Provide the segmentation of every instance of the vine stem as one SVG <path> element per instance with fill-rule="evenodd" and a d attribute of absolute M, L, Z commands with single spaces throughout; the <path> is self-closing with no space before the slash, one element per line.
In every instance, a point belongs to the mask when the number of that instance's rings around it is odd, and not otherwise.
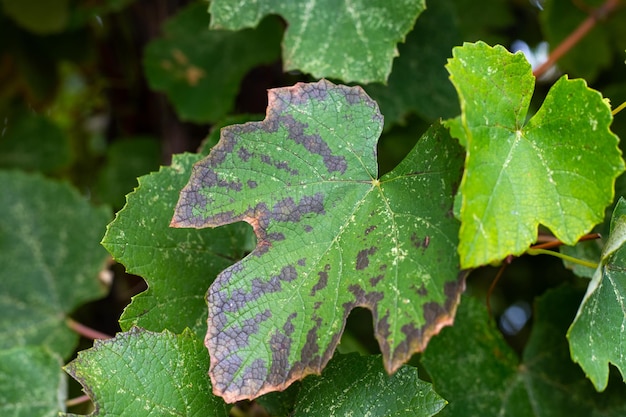
<path fill-rule="evenodd" d="M 589 267 L 594 269 L 598 267 L 596 263 L 589 261 L 584 260 L 569 256 L 562 253 L 545 249 L 537 248 L 529 248 L 526 252 L 527 254 L 535 256 L 536 255 L 550 255 L 574 263 L 584 266 Z"/>
<path fill-rule="evenodd" d="M 112 336 L 91 328 L 76 321 L 68 317 L 66 321 L 69 327 L 80 335 L 92 340 L 101 339 L 111 339 Z"/>
<path fill-rule="evenodd" d="M 614 116 L 625 108 L 626 108 L 626 102 L 622 103 L 622 104 L 612 111 L 612 115 Z"/>
<path fill-rule="evenodd" d="M 533 74 L 537 79 L 550 68 L 571 49 L 601 20 L 605 19 L 619 7 L 622 5 L 620 0 L 607 0 L 603 5 L 592 11 L 584 21 L 566 38 L 550 53 L 547 61 L 534 70 Z"/>
<path fill-rule="evenodd" d="M 67 408 L 71 407 L 91 401 L 90 397 L 87 395 L 83 395 L 70 399 L 66 400 L 65 404 Z"/>

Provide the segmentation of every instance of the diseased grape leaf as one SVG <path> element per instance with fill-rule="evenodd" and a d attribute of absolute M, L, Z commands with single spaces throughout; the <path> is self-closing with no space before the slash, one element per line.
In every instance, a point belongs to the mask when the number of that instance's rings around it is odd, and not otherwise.
<path fill-rule="evenodd" d="M 455 48 L 447 66 L 460 99 L 462 115 L 445 123 L 466 149 L 465 170 L 460 188 L 459 209 L 461 223 L 459 250 L 462 268 L 470 268 L 500 260 L 511 254 L 520 255 L 536 240 L 538 224 L 546 226 L 564 243 L 571 245 L 604 218 L 604 208 L 612 202 L 615 179 L 625 169 L 618 146 L 618 139 L 609 129 L 612 119 L 610 107 L 599 93 L 587 87 L 584 80 L 569 80 L 565 75 L 554 84 L 538 112 L 527 122 L 526 117 L 535 82 L 530 65 L 521 53 L 513 55 L 500 46 L 492 47 L 480 42 Z"/>
<path fill-rule="evenodd" d="M 445 329 L 431 341 L 422 358 L 422 362 L 432 379 L 435 391 L 450 402 L 438 416 L 445 417 L 472 417 L 505 415 L 509 417 L 586 417 L 591 416 L 616 417 L 626 415 L 626 386 L 614 383 L 606 393 L 598 394 L 581 371 L 570 359 L 565 333 L 574 316 L 582 293 L 567 286 L 550 290 L 536 300 L 534 322 L 530 337 L 520 359 L 493 324 L 484 303 L 469 297 L 463 297 L 454 326 Z"/>
<path fill-rule="evenodd" d="M 209 17 L 206 12 L 206 2 L 194 2 L 184 9 L 166 23 L 164 29 L 165 34 L 163 38 L 154 40 L 147 46 L 144 61 L 146 76 L 151 87 L 166 94 L 176 109 L 178 115 L 184 120 L 199 122 L 214 122 L 225 116 L 233 107 L 241 80 L 251 68 L 263 64 L 270 64 L 280 58 L 280 42 L 283 30 L 281 23 L 276 17 L 265 18 L 258 27 L 237 32 L 222 30 L 209 30 Z"/>
<path fill-rule="evenodd" d="M 213 0 L 209 7 L 212 28 L 236 30 L 257 25 L 263 16 L 270 14 L 280 14 L 288 23 L 283 43 L 283 59 L 285 71 L 299 70 L 319 78 L 337 78 L 346 82 L 353 81 L 362 83 L 377 82 L 386 82 L 391 70 L 393 58 L 398 55 L 396 45 L 404 39 L 425 7 L 424 0 L 399 0 L 391 2 L 384 0 L 357 0 L 349 2 L 330 0 L 315 2 L 304 0 L 257 0 L 243 3 L 232 0 Z"/>
<path fill-rule="evenodd" d="M 206 341 L 211 358 L 211 375 L 214 391 L 230 402 L 281 389 L 310 373 L 319 373 L 332 355 L 341 336 L 347 315 L 357 305 L 372 310 L 375 333 L 383 353 L 385 369 L 392 373 L 415 352 L 424 349 L 430 337 L 451 322 L 464 282 L 456 253 L 458 225 L 451 212 L 464 152 L 439 124 L 432 127 L 398 167 L 378 180 L 376 144 L 383 122 L 377 106 L 359 87 L 337 86 L 324 80 L 270 91 L 266 120 L 223 128 L 220 141 L 206 159 L 195 165 L 189 184 L 182 191 L 172 223 L 175 227 L 212 227 L 244 220 L 252 225 L 259 241 L 253 253 L 221 273 L 208 291 L 209 325 Z"/>
<path fill-rule="evenodd" d="M 621 197 L 614 211 L 611 223 L 611 232 L 603 249 L 600 263 L 592 279 L 576 316 L 567 334 L 573 360 L 579 363 L 598 391 L 602 391 L 607 387 L 609 375 L 609 363 L 614 364 L 620 371 L 625 382 L 626 380 L 626 353 L 624 349 L 626 341 L 626 245 L 626 201 Z"/>
<path fill-rule="evenodd" d="M 65 401 L 67 394 L 67 377 L 61 369 L 63 362 L 60 356 L 43 347 L 28 347 L 20 346 L 10 349 L 0 350 L 0 415 L 18 417 L 56 417 L 60 411 L 65 411 Z"/>
<path fill-rule="evenodd" d="M 243 249 L 250 227 L 242 223 L 212 230 L 194 231 L 170 228 L 169 223 L 181 189 L 188 180 L 193 164 L 204 156 L 199 154 L 174 155 L 171 167 L 162 167 L 159 172 L 140 177 L 137 189 L 127 196 L 127 203 L 108 227 L 102 243 L 117 261 L 125 265 L 127 271 L 143 277 L 149 286 L 148 290 L 134 297 L 119 320 L 123 331 L 138 326 L 154 331 L 168 330 L 179 333 L 189 326 L 201 339 L 206 332 L 206 308 L 205 295 L 210 284 L 219 272 L 243 257 Z"/>
<path fill-rule="evenodd" d="M 169 332 L 155 333 L 133 327 L 129 332 L 119 333 L 112 339 L 96 341 L 93 347 L 78 353 L 78 357 L 65 367 L 67 372 L 80 382 L 86 392 L 94 402 L 96 410 L 89 416 L 123 416 L 134 417 L 163 416 L 191 416 L 224 417 L 228 415 L 224 402 L 210 393 L 210 385 L 206 377 L 209 361 L 201 342 L 191 331 L 184 331 L 180 336 Z"/>
<path fill-rule="evenodd" d="M 0 171 L 0 183 L 2 187 L 0 194 L 0 316 L 0 349 L 22 346 L 44 345 L 64 358 L 72 354 L 79 336 L 66 325 L 67 316 L 80 305 L 105 295 L 104 286 L 98 281 L 98 275 L 106 263 L 107 253 L 98 243 L 110 218 L 110 211 L 105 208 L 94 208 L 77 191 L 66 184 L 17 171 L 6 172 Z"/>
<path fill-rule="evenodd" d="M 446 405 L 446 401 L 433 390 L 432 385 L 419 379 L 417 368 L 404 365 L 393 376 L 386 373 L 381 363 L 379 355 L 361 356 L 355 353 L 346 355 L 336 355 L 328 364 L 321 376 L 311 376 L 303 380 L 293 417 L 342 416 L 352 415 L 362 416 L 430 417 L 436 414 Z"/>

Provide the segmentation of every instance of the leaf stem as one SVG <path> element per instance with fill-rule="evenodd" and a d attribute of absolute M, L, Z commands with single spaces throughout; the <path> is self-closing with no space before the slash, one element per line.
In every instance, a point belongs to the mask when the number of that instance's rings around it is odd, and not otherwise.
<path fill-rule="evenodd" d="M 83 395 L 70 399 L 66 400 L 65 404 L 67 408 L 71 407 L 91 401 L 90 397 L 87 395 Z"/>
<path fill-rule="evenodd" d="M 66 321 L 69 327 L 80 335 L 92 340 L 99 339 L 111 339 L 112 336 L 91 328 L 74 320 L 68 317 Z"/>
<path fill-rule="evenodd" d="M 599 266 L 596 263 L 572 257 L 559 252 L 538 248 L 529 248 L 526 252 L 527 254 L 535 256 L 536 255 L 549 255 L 557 257 L 570 262 L 591 268 L 595 269 Z"/>
<path fill-rule="evenodd" d="M 626 101 L 622 103 L 622 104 L 612 111 L 612 115 L 614 116 L 618 113 L 625 108 L 626 108 Z"/>
<path fill-rule="evenodd" d="M 586 19 L 566 38 L 550 53 L 547 61 L 534 70 L 533 74 L 537 79 L 550 68 L 582 39 L 600 20 L 604 20 L 621 5 L 621 0 L 607 0 L 603 5 L 592 11 Z"/>

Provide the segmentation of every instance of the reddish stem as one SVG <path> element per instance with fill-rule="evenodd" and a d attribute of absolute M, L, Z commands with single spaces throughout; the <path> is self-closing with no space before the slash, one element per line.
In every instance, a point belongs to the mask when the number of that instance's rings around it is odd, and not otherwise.
<path fill-rule="evenodd" d="M 81 396 L 66 400 L 65 404 L 68 408 L 91 401 L 90 397 L 87 395 L 83 395 Z"/>
<path fill-rule="evenodd" d="M 601 20 L 605 19 L 619 7 L 621 6 L 621 0 L 607 0 L 603 5 L 591 12 L 585 20 L 565 39 L 555 48 L 549 56 L 547 61 L 534 70 L 533 74 L 537 79 L 541 76 L 571 49 Z"/>
<path fill-rule="evenodd" d="M 113 337 L 109 335 L 91 328 L 78 322 L 68 317 L 66 321 L 69 327 L 80 335 L 92 340 L 99 339 L 109 339 Z"/>

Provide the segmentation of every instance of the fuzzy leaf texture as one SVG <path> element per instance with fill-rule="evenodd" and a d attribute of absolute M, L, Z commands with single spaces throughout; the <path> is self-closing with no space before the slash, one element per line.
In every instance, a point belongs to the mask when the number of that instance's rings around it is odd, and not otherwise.
<path fill-rule="evenodd" d="M 383 123 L 377 105 L 358 87 L 337 86 L 325 80 L 270 91 L 266 120 L 223 128 L 220 141 L 206 159 L 195 165 L 190 181 L 181 194 L 172 223 L 176 227 L 212 227 L 244 220 L 253 226 L 258 240 L 256 249 L 243 260 L 222 272 L 208 290 L 209 317 L 206 341 L 211 358 L 211 376 L 215 392 L 230 402 L 281 389 L 310 373 L 319 373 L 333 354 L 351 310 L 358 305 L 369 308 L 373 313 L 375 333 L 383 353 L 384 366 L 389 373 L 397 369 L 415 352 L 423 350 L 431 336 L 451 322 L 464 281 L 459 271 L 456 253 L 458 225 L 452 214 L 453 195 L 461 174 L 462 150 L 440 125 L 433 126 L 401 164 L 378 180 L 376 145 Z"/>
<path fill-rule="evenodd" d="M 603 391 L 607 387 L 609 376 L 609 363 L 614 364 L 622 374 L 622 378 L 626 381 L 626 354 L 623 348 L 626 344 L 626 246 L 626 201 L 621 197 L 614 211 L 611 223 L 611 232 L 603 250 L 600 263 L 588 286 L 587 292 L 567 335 L 573 360 L 579 363 L 598 391 Z"/>
<path fill-rule="evenodd" d="M 103 296 L 106 292 L 98 279 L 98 274 L 104 266 L 107 258 L 106 252 L 98 243 L 110 215 L 107 208 L 94 208 L 74 189 L 67 184 L 53 181 L 38 175 L 31 175 L 16 171 L 6 172 L 0 171 L 0 182 L 2 189 L 0 196 L 0 260 L 0 350 L 18 346 L 31 346 L 44 345 L 62 357 L 69 357 L 78 341 L 78 335 L 67 326 L 66 321 L 69 314 L 80 305 Z"/>
<path fill-rule="evenodd" d="M 513 55 L 500 46 L 492 47 L 479 42 L 455 48 L 447 66 L 452 81 L 458 93 L 462 110 L 462 116 L 446 121 L 451 132 L 466 148 L 465 170 L 460 189 L 460 205 L 458 209 L 461 222 L 459 250 L 462 268 L 475 267 L 523 253 L 536 239 L 539 224 L 546 226 L 564 243 L 571 245 L 603 219 L 605 207 L 612 202 L 615 179 L 625 168 L 617 145 L 619 140 L 609 129 L 612 119 L 610 106 L 598 92 L 587 87 L 584 80 L 569 80 L 565 75 L 553 85 L 540 109 L 530 120 L 526 119 L 535 81 L 530 65 L 521 52 Z"/>
<path fill-rule="evenodd" d="M 187 330 L 178 336 L 169 332 L 155 333 L 133 327 L 129 332 L 119 333 L 112 339 L 96 341 L 92 348 L 79 352 L 77 358 L 65 367 L 67 372 L 79 381 L 94 403 L 96 409 L 90 416 L 146 417 L 151 416 L 186 416 L 226 417 L 228 413 L 222 400 L 210 394 L 210 387 L 206 377 L 208 358 L 200 340 Z"/>
<path fill-rule="evenodd" d="M 264 15 L 275 14 L 281 15 L 288 23 L 283 42 L 283 59 L 285 71 L 299 70 L 319 78 L 326 77 L 363 83 L 376 82 L 386 82 L 391 70 L 393 58 L 398 55 L 396 44 L 404 40 L 419 15 L 425 8 L 424 0 L 399 0 L 392 2 L 384 0 L 358 0 L 347 2 L 340 2 L 333 0 L 314 1 L 302 0 L 283 1 L 279 0 L 256 0 L 243 3 L 232 0 L 213 0 L 209 7 L 212 28 L 236 30 L 256 26 Z"/>

